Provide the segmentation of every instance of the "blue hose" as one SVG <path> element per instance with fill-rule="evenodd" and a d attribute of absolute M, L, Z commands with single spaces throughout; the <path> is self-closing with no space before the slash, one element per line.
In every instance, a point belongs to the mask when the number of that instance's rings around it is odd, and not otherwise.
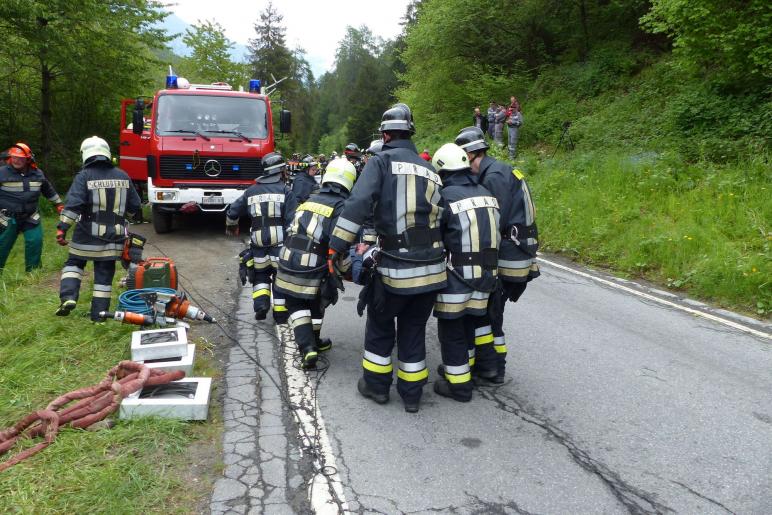
<path fill-rule="evenodd" d="M 148 306 L 147 302 L 142 297 L 142 295 L 152 292 L 171 294 L 176 294 L 176 290 L 168 288 L 145 288 L 141 289 L 128 290 L 119 295 L 118 304 L 118 309 L 140 314 L 152 314 L 152 306 Z"/>

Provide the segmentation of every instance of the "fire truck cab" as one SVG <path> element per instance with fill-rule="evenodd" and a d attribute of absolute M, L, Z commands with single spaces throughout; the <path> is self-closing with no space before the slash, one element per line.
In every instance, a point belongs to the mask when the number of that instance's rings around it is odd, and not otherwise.
<path fill-rule="evenodd" d="M 120 143 L 120 167 L 127 172 L 138 188 L 145 189 L 152 208 L 154 229 L 159 233 L 171 231 L 175 213 L 224 212 L 262 172 L 261 158 L 275 149 L 274 132 L 270 99 L 261 92 L 260 80 L 251 80 L 248 91 L 234 91 L 226 83 L 190 84 L 184 79 L 169 75 L 165 89 L 160 90 L 151 98 L 126 99 L 122 101 Z M 280 112 L 280 132 L 289 132 L 291 123 L 289 110 Z"/>

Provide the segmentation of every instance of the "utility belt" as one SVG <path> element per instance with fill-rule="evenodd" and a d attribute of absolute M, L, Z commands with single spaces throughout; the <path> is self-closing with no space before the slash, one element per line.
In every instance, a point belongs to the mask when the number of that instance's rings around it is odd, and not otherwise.
<path fill-rule="evenodd" d="M 380 247 L 386 251 L 394 251 L 403 248 L 411 249 L 432 247 L 434 243 L 442 241 L 442 235 L 439 228 L 417 227 L 413 227 L 400 234 L 380 236 Z"/>
<path fill-rule="evenodd" d="M 282 226 L 283 228 L 284 222 L 281 217 L 274 217 L 260 216 L 258 217 L 253 217 L 251 223 L 251 229 L 253 232 L 256 231 L 273 226 Z"/>
<path fill-rule="evenodd" d="M 111 226 L 118 225 L 125 225 L 125 217 L 109 211 L 99 211 L 96 213 L 86 213 L 81 216 L 81 220 L 87 223 L 95 223 L 99 225 Z"/>
<path fill-rule="evenodd" d="M 4 216 L 10 218 L 18 219 L 25 218 L 29 217 L 35 214 L 38 206 L 37 202 L 33 205 L 25 205 L 20 209 L 0 209 L 0 213 Z"/>
<path fill-rule="evenodd" d="M 450 254 L 450 262 L 454 267 L 473 266 L 479 266 L 484 269 L 491 270 L 496 269 L 498 264 L 498 249 L 492 248 L 488 248 L 477 252 L 455 252 Z"/>
<path fill-rule="evenodd" d="M 532 225 L 516 224 L 507 227 L 502 233 L 502 238 L 516 242 L 524 240 L 530 238 L 536 238 L 538 234 L 536 223 L 530 224 Z"/>
<path fill-rule="evenodd" d="M 315 242 L 310 238 L 303 235 L 293 234 L 284 241 L 283 245 L 287 248 L 315 254 L 324 258 L 327 254 L 327 246 Z"/>

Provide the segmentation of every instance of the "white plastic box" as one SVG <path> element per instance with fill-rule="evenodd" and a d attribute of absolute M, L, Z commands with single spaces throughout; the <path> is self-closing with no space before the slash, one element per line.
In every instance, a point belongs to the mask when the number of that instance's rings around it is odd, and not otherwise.
<path fill-rule="evenodd" d="M 183 371 L 188 376 L 192 375 L 193 371 L 195 350 L 195 344 L 187 344 L 187 351 L 185 356 L 166 358 L 157 358 L 149 360 L 139 361 L 149 367 L 163 371 Z"/>
<path fill-rule="evenodd" d="M 186 356 L 188 349 L 188 344 L 185 327 L 174 327 L 151 330 L 135 331 L 132 334 L 131 345 L 131 355 L 133 361 L 141 361 L 157 359 L 181 357 Z"/>
<path fill-rule="evenodd" d="M 171 382 L 165 385 L 146 387 L 125 398 L 121 403 L 119 415 L 121 419 L 128 419 L 151 416 L 174 419 L 187 420 L 206 420 L 208 416 L 208 409 L 212 378 L 193 377 Z"/>

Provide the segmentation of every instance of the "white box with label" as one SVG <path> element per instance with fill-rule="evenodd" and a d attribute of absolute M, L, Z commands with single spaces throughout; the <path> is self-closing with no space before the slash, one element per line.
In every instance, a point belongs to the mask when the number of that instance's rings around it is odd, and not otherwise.
<path fill-rule="evenodd" d="M 131 345 L 131 355 L 133 361 L 142 361 L 154 359 L 181 357 L 186 356 L 188 349 L 188 343 L 186 333 L 186 329 L 182 327 L 174 327 L 151 330 L 134 331 L 132 334 Z"/>
<path fill-rule="evenodd" d="M 125 398 L 121 403 L 119 415 L 121 419 L 128 419 L 151 416 L 174 419 L 187 420 L 206 420 L 208 416 L 208 409 L 212 378 L 192 377 L 156 386 L 147 386 Z"/>

